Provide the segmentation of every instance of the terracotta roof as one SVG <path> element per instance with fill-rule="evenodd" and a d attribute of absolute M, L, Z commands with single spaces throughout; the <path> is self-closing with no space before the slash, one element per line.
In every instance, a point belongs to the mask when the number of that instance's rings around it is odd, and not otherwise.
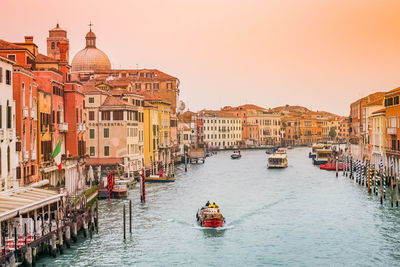
<path fill-rule="evenodd" d="M 385 111 L 385 108 L 381 109 L 380 109 L 372 113 L 372 114 L 385 113 L 386 109 Z"/>
<path fill-rule="evenodd" d="M 156 107 L 147 101 L 144 101 L 144 107 Z"/>
<path fill-rule="evenodd" d="M 122 162 L 122 159 L 120 158 L 87 158 L 86 161 L 86 165 L 116 165 Z"/>
<path fill-rule="evenodd" d="M 233 118 L 237 118 L 236 114 L 232 112 L 227 111 L 215 110 L 203 110 L 199 111 L 199 114 L 203 116 L 210 117 L 216 117 Z"/>
<path fill-rule="evenodd" d="M 109 93 L 103 90 L 96 88 L 94 85 L 90 84 L 84 84 L 83 87 L 83 93 L 86 94 L 96 93 L 99 94 L 110 95 Z"/>
<path fill-rule="evenodd" d="M 23 47 L 0 39 L 0 50 L 27 50 L 27 49 Z"/>
<path fill-rule="evenodd" d="M 106 81 L 105 83 L 113 87 L 128 87 L 131 83 L 131 81 L 127 80 L 108 80 L 110 81 Z"/>
<path fill-rule="evenodd" d="M 105 100 L 101 106 L 134 106 L 125 101 L 113 96 L 108 96 Z"/>
<path fill-rule="evenodd" d="M 382 96 L 377 99 L 372 101 L 365 105 L 366 106 L 382 105 L 383 107 L 384 101 L 384 96 Z"/>
<path fill-rule="evenodd" d="M 175 77 L 170 75 L 156 69 L 114 69 L 110 72 L 120 73 L 124 72 L 129 73 L 149 72 L 153 72 L 154 74 L 154 76 L 152 78 L 161 79 L 178 79 Z M 140 76 L 134 77 L 131 76 L 126 78 L 145 78 L 147 77 L 138 77 Z M 150 78 L 148 78 L 148 79 L 152 79 Z"/>
<path fill-rule="evenodd" d="M 245 104 L 236 107 L 228 106 L 222 108 L 221 110 L 228 111 L 235 111 L 246 110 L 244 111 L 250 110 L 254 110 L 261 111 L 266 110 L 266 109 L 256 105 L 252 104 Z"/>
<path fill-rule="evenodd" d="M 40 63 L 43 62 L 43 63 L 47 63 L 52 62 L 50 63 L 56 62 L 58 63 L 59 61 L 55 59 L 39 53 L 36 57 L 35 61 Z"/>

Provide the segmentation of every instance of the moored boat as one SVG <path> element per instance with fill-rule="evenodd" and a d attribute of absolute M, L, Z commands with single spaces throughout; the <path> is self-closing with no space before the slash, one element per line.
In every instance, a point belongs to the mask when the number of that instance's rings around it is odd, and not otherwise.
<path fill-rule="evenodd" d="M 145 178 L 145 182 L 153 183 L 157 183 L 174 182 L 175 180 L 175 178 L 161 176 L 159 175 L 150 175 L 150 176 Z"/>
<path fill-rule="evenodd" d="M 219 207 L 215 205 L 208 205 L 210 206 L 205 206 L 198 210 L 196 214 L 196 218 L 199 225 L 203 227 L 215 228 L 222 227 L 224 226 L 225 220 L 220 211 Z"/>
<path fill-rule="evenodd" d="M 311 151 L 309 153 L 309 158 L 313 158 L 312 159 L 316 157 L 316 154 L 317 150 L 324 149 L 325 145 L 323 144 L 315 144 L 313 145 L 312 146 Z"/>
<path fill-rule="evenodd" d="M 331 149 L 321 149 L 316 151 L 316 156 L 317 157 L 313 158 L 313 164 L 316 165 L 320 165 L 328 163 L 329 160 L 333 153 Z"/>
<path fill-rule="evenodd" d="M 233 153 L 232 155 L 231 153 L 231 158 L 234 159 L 240 159 L 241 158 L 241 154 L 239 150 L 235 150 Z"/>
<path fill-rule="evenodd" d="M 320 169 L 325 170 L 335 171 L 336 169 L 336 163 L 332 162 L 334 163 L 330 163 L 322 164 L 320 165 Z M 344 164 L 340 163 L 338 165 L 338 171 L 342 171 L 343 169 L 343 165 Z"/>

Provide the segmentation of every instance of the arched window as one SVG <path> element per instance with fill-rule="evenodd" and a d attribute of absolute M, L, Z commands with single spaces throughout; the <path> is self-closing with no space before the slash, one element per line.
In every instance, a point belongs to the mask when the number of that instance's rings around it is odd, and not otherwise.
<path fill-rule="evenodd" d="M 10 148 L 8 145 L 7 150 L 7 168 L 8 174 L 9 174 L 11 170 L 10 159 Z"/>
<path fill-rule="evenodd" d="M 55 49 L 55 43 L 53 41 L 51 44 L 51 49 Z"/>

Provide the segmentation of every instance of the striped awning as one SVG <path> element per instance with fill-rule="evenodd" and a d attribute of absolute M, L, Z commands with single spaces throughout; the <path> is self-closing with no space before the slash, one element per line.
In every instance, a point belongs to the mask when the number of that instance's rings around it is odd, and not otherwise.
<path fill-rule="evenodd" d="M 20 188 L 3 192 L 0 193 L 0 222 L 42 207 L 56 202 L 60 200 L 65 195 L 58 192 L 50 190 L 35 188 L 22 187 Z"/>

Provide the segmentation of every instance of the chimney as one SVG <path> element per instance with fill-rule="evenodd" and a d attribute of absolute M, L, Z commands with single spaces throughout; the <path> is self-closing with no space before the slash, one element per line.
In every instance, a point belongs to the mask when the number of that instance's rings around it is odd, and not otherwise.
<path fill-rule="evenodd" d="M 33 36 L 25 36 L 25 43 L 27 43 L 32 44 L 33 42 Z"/>

